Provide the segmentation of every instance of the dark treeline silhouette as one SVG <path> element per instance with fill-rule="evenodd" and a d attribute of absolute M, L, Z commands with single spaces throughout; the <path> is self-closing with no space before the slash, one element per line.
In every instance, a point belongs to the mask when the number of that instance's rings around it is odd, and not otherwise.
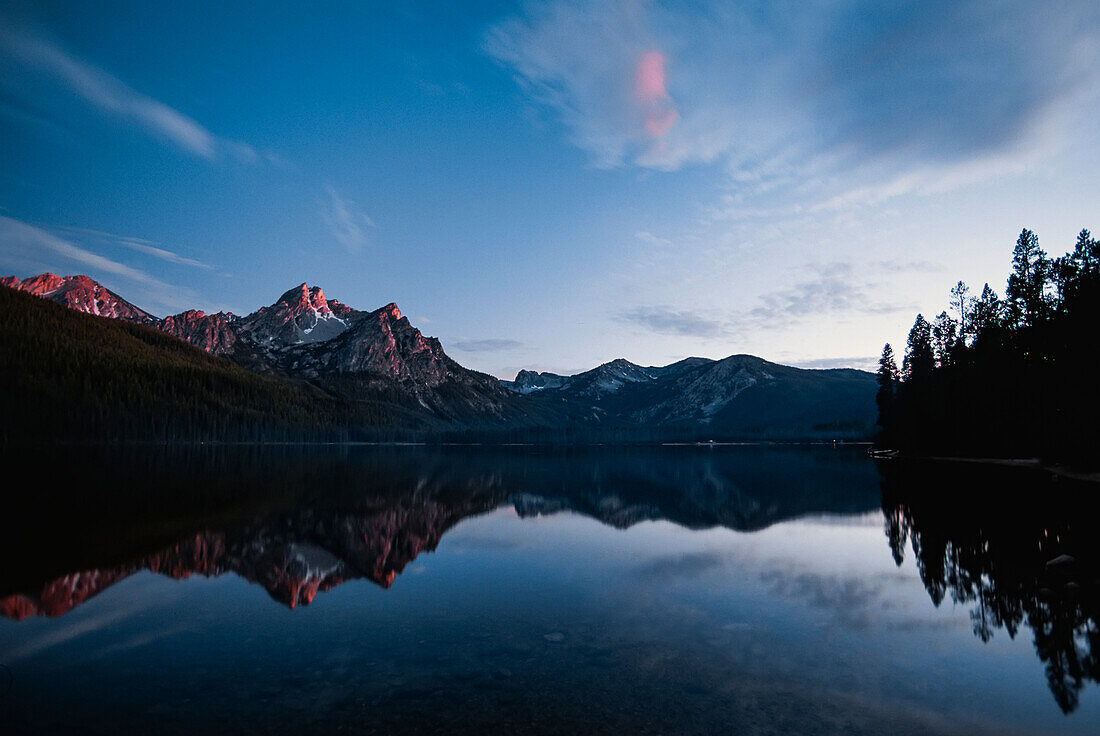
<path fill-rule="evenodd" d="M 986 643 L 1000 630 L 1012 638 L 1029 628 L 1037 655 L 1044 664 L 1048 685 L 1059 707 L 1067 714 L 1077 708 L 1080 692 L 1088 682 L 1100 683 L 1100 561 L 1091 521 L 1081 517 L 1080 502 L 1092 489 L 1087 484 L 1059 479 L 1038 471 L 970 465 L 945 473 L 940 466 L 899 460 L 880 464 L 886 533 L 895 562 L 900 566 L 910 550 L 932 603 L 938 607 L 949 597 L 955 603 L 969 606 L 975 635 Z M 1041 504 L 1022 501 L 1039 495 Z"/>
<path fill-rule="evenodd" d="M 1085 356 L 1095 339 L 1100 309 L 1100 243 L 1083 229 L 1073 250 L 1060 258 L 1049 258 L 1040 247 L 1036 234 L 1025 228 L 1018 238 L 1003 300 L 987 283 L 976 297 L 961 280 L 950 292 L 950 306 L 930 322 L 919 314 L 909 334 L 900 371 L 892 347 L 887 343 L 880 361 L 878 399 L 879 446 L 926 453 L 1012 457 L 1033 456 L 1095 465 L 1100 407 L 1100 385 Z"/>

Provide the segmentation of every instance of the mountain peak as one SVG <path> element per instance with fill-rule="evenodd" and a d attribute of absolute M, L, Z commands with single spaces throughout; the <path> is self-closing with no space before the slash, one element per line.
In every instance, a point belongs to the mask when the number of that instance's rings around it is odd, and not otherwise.
<path fill-rule="evenodd" d="M 151 324 L 157 320 L 154 316 L 135 306 L 86 275 L 62 276 L 47 272 L 21 280 L 13 276 L 0 279 L 0 285 L 22 291 L 60 303 L 74 310 L 90 314 L 146 324 Z"/>
<path fill-rule="evenodd" d="M 394 320 L 400 320 L 403 316 L 396 303 L 391 302 L 378 310 L 379 312 L 387 314 Z"/>
<path fill-rule="evenodd" d="M 276 300 L 276 304 L 283 303 L 290 305 L 309 300 L 309 287 L 306 281 L 286 291 Z"/>
<path fill-rule="evenodd" d="M 255 340 L 262 344 L 290 344 L 325 341 L 342 333 L 348 326 L 344 318 L 353 310 L 337 302 L 329 302 L 321 288 L 317 286 L 310 287 L 306 281 L 283 293 L 276 302 L 269 307 L 262 308 L 244 319 L 243 328 L 252 334 Z M 329 305 L 336 304 L 339 314 Z"/>

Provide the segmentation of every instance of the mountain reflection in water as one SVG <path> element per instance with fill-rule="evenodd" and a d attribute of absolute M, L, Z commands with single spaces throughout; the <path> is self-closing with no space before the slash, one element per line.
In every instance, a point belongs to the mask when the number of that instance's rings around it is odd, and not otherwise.
<path fill-rule="evenodd" d="M 0 613 L 16 620 L 32 615 L 58 616 L 136 571 L 147 570 L 176 578 L 232 572 L 264 586 L 274 599 L 293 608 L 348 580 L 364 578 L 387 588 L 419 553 L 434 550 L 445 532 L 463 519 L 510 505 L 521 518 L 570 511 L 590 516 L 610 526 L 626 528 L 644 520 L 667 520 L 688 528 L 726 527 L 744 532 L 812 513 L 865 513 L 878 507 L 871 466 L 854 458 L 839 464 L 823 449 L 818 454 L 786 450 L 733 455 L 688 453 L 671 448 L 655 452 L 610 451 L 550 452 L 454 451 L 446 462 L 434 453 L 402 452 L 395 458 L 375 452 L 335 451 L 271 457 L 261 448 L 249 448 L 262 484 L 276 498 L 303 498 L 288 508 L 256 514 L 215 529 L 203 529 L 173 545 L 122 564 L 91 569 L 79 566 L 78 549 L 71 550 L 73 570 L 37 586 L 0 598 Z M 163 483 L 179 486 L 181 471 L 199 475 L 189 481 L 202 488 L 210 481 L 202 477 L 211 466 L 180 457 L 171 474 L 135 486 L 136 478 L 104 484 L 106 493 L 125 486 L 129 495 L 167 495 Z M 86 487 L 86 477 L 61 487 Z"/>
<path fill-rule="evenodd" d="M 859 449 L 774 447 L 676 448 L 381 448 L 337 446 L 67 449 L 64 459 L 25 453 L 1 458 L 11 468 L 50 468 L 48 491 L 16 496 L 0 525 L 4 564 L 0 577 L 0 609 L 18 642 L 19 627 L 68 618 L 99 595 L 150 572 L 170 579 L 236 577 L 258 585 L 285 607 L 326 608 L 325 593 L 356 579 L 394 592 L 408 581 L 398 579 L 421 554 L 433 552 L 465 520 L 508 513 L 519 519 L 594 519 L 611 531 L 637 528 L 643 522 L 670 522 L 676 529 L 752 532 L 789 527 L 790 544 L 828 544 L 795 520 L 812 519 L 815 525 L 885 523 L 878 560 L 859 560 L 866 567 L 910 566 L 909 591 L 923 584 L 929 598 L 913 614 L 919 619 L 951 613 L 947 600 L 967 610 L 979 650 L 960 659 L 957 690 L 968 667 L 982 665 L 982 649 L 997 650 L 997 635 L 1030 636 L 1058 708 L 1075 718 L 1089 684 L 1100 680 L 1097 545 L 1079 505 L 1091 488 L 1015 468 L 868 461 Z M 705 641 L 734 637 L 771 619 L 787 633 L 771 645 L 791 648 L 807 667 L 829 668 L 851 656 L 858 674 L 859 635 L 830 655 L 810 624 L 782 611 L 782 598 L 805 593 L 816 605 L 836 607 L 838 621 L 859 630 L 910 606 L 902 585 L 877 613 L 863 599 L 876 584 L 866 577 L 812 579 L 783 568 L 754 569 L 750 546 L 741 546 L 740 576 L 754 573 L 767 589 L 763 594 L 748 580 L 732 579 L 730 590 L 691 587 L 690 579 L 724 563 L 720 553 L 707 548 L 629 568 L 612 565 L 603 574 L 644 574 L 678 592 L 685 622 L 709 606 L 749 606 L 749 619 L 728 624 Z M 796 731 L 878 731 L 834 702 L 841 727 L 807 726 L 818 706 L 784 716 Z M 441 642 L 465 636 L 447 605 L 470 605 L 467 598 L 439 590 Z M 898 719 L 897 732 L 967 732 L 975 726 Z M 755 686 L 749 670 L 725 675 L 735 712 Z M 933 682 L 943 664 L 910 647 L 908 668 Z M 617 650 L 597 639 L 585 646 L 602 653 L 584 666 L 610 667 Z M 796 693 L 813 690 L 796 668 L 779 681 Z M 773 655 L 778 676 L 780 655 L 766 649 L 740 667 L 754 668 Z M 399 707 L 377 729 L 405 730 Z M 817 556 L 842 565 L 845 550 L 822 548 Z M 450 712 L 437 701 L 446 685 L 427 690 L 442 720 Z M 680 625 L 672 619 L 661 627 L 671 647 Z M 700 672 L 721 672 L 721 657 L 713 663 L 697 662 Z M 709 692 L 691 683 L 682 704 Z M 659 546 L 663 533 L 658 525 L 642 537 Z M 600 582 L 573 582 L 578 597 Z M 510 584 L 501 579 L 493 593 L 507 599 Z M 455 707 L 473 693 L 455 686 Z M 665 676 L 636 686 L 666 688 Z M 566 635 L 545 630 L 545 645 Z M 565 689 L 571 675 L 564 669 L 556 686 Z M 706 732 L 714 725 L 701 721 L 688 730 Z M 568 575 L 550 583 L 568 592 Z M 531 566 L 530 558 L 517 556 L 515 567 Z M 537 614 L 517 603 L 519 617 Z M 666 703 L 667 729 L 676 710 Z M 484 658 L 501 647 L 485 643 Z M 1041 732 L 1053 727 L 1040 713 Z M 1064 722 L 1089 731 L 1087 722 Z M 507 674 L 521 664 L 498 667 Z"/>

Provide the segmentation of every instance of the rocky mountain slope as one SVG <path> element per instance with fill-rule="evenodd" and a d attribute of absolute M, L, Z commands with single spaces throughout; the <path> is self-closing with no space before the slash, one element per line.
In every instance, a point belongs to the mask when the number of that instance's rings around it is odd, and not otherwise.
<path fill-rule="evenodd" d="M 207 314 L 200 310 L 188 310 L 179 314 L 166 317 L 155 324 L 163 331 L 215 355 L 226 355 L 234 352 L 237 342 L 237 333 L 230 325 L 239 319 L 231 313 L 220 312 L 213 314 Z"/>

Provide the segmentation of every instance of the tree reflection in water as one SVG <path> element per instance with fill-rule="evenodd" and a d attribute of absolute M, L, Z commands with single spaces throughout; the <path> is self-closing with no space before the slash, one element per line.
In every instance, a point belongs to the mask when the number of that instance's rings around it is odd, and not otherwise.
<path fill-rule="evenodd" d="M 1093 486 L 1018 468 L 994 468 L 956 463 L 921 464 L 890 460 L 880 464 L 886 534 L 895 562 L 901 566 L 909 546 L 928 595 L 938 608 L 948 595 L 955 604 L 969 605 L 975 636 L 987 643 L 999 629 L 1014 639 L 1023 626 L 1032 631 L 1036 651 L 1045 667 L 1050 689 L 1060 708 L 1068 714 L 1078 707 L 1080 691 L 1089 681 L 1100 682 L 1100 580 L 1093 519 L 1085 512 Z"/>

